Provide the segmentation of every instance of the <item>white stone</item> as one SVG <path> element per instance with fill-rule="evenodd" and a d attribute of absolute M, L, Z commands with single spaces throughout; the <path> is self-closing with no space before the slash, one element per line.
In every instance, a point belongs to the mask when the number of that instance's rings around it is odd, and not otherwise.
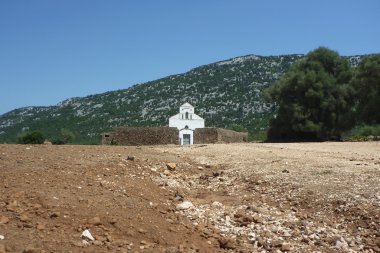
<path fill-rule="evenodd" d="M 212 203 L 212 207 L 215 208 L 219 208 L 223 206 L 222 203 L 218 202 L 219 201 L 215 201 Z"/>
<path fill-rule="evenodd" d="M 0 240 L 4 240 L 6 238 L 2 235 L 0 235 Z"/>
<path fill-rule="evenodd" d="M 94 237 L 93 237 L 88 229 L 87 229 L 83 231 L 81 237 L 85 239 L 93 241 L 95 240 Z"/>
<path fill-rule="evenodd" d="M 176 209 L 179 210 L 186 210 L 194 206 L 193 205 L 190 201 L 185 201 L 179 204 L 177 204 Z"/>
<path fill-rule="evenodd" d="M 346 249 L 348 246 L 347 242 L 342 238 L 341 239 L 336 241 L 335 247 L 338 249 Z"/>
<path fill-rule="evenodd" d="M 255 241 L 256 239 L 256 234 L 254 232 L 250 232 L 249 234 L 248 232 L 248 239 L 251 241 Z"/>

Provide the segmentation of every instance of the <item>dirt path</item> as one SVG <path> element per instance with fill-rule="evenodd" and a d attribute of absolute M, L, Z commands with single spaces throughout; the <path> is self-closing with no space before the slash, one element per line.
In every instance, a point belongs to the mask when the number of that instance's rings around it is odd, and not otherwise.
<path fill-rule="evenodd" d="M 0 145 L 0 236 L 0 252 L 235 252 L 380 252 L 380 143 L 367 143 L 260 144 L 220 144 L 214 145 L 129 147 L 107 146 L 52 146 Z M 82 240 L 81 233 L 88 228 L 95 240 Z M 170 171 L 165 167 L 168 162 L 176 163 L 176 168 Z"/>

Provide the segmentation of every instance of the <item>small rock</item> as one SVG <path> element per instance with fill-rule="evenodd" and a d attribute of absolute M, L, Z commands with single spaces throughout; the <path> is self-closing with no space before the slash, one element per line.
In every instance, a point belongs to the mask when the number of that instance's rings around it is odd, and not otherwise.
<path fill-rule="evenodd" d="M 133 156 L 129 156 L 128 155 L 127 160 L 134 161 L 135 157 Z"/>
<path fill-rule="evenodd" d="M 9 218 L 8 218 L 4 216 L 0 216 L 0 224 L 7 224 L 9 222 Z"/>
<path fill-rule="evenodd" d="M 91 224 L 95 226 L 98 226 L 102 224 L 100 218 L 99 217 L 95 217 L 93 218 L 88 222 Z"/>
<path fill-rule="evenodd" d="M 95 236 L 96 241 L 104 242 L 107 241 L 107 238 L 103 236 Z"/>
<path fill-rule="evenodd" d="M 142 234 L 148 233 L 147 232 L 147 230 L 141 229 L 142 228 L 138 229 L 138 232 Z"/>
<path fill-rule="evenodd" d="M 250 232 L 249 234 L 248 232 L 248 237 L 249 241 L 254 242 L 256 239 L 256 234 L 254 232 Z"/>
<path fill-rule="evenodd" d="M 277 226 L 273 225 L 271 228 L 271 230 L 273 233 L 277 233 L 278 229 L 279 230 Z"/>
<path fill-rule="evenodd" d="M 170 171 L 165 169 L 163 173 L 164 176 L 170 176 L 171 174 L 171 172 Z"/>
<path fill-rule="evenodd" d="M 244 211 L 240 210 L 234 214 L 234 218 L 235 222 L 239 223 L 240 226 L 247 226 L 254 221 L 254 217 L 251 216 L 245 213 Z"/>
<path fill-rule="evenodd" d="M 223 238 L 218 240 L 220 248 L 225 249 L 235 249 L 236 247 L 236 242 L 234 240 L 226 238 Z"/>
<path fill-rule="evenodd" d="M 271 244 L 272 246 L 277 247 L 281 247 L 282 249 L 283 243 L 281 240 L 273 240 Z"/>
<path fill-rule="evenodd" d="M 263 218 L 257 215 L 255 215 L 251 218 L 253 218 L 253 220 L 255 223 L 264 224 L 264 222 Z"/>
<path fill-rule="evenodd" d="M 41 253 L 41 250 L 33 247 L 32 246 L 28 246 L 27 248 L 23 250 L 23 253 Z"/>
<path fill-rule="evenodd" d="M 177 165 L 175 164 L 177 163 L 168 163 L 166 164 L 167 168 L 168 169 L 172 171 L 174 171 L 175 170 Z"/>
<path fill-rule="evenodd" d="M 58 212 L 53 212 L 50 214 L 50 218 L 56 218 L 60 216 L 60 213 Z"/>
<path fill-rule="evenodd" d="M 37 230 L 44 230 L 45 228 L 45 224 L 41 223 L 37 223 L 37 227 L 36 225 Z"/>
<path fill-rule="evenodd" d="M 20 219 L 20 221 L 24 222 L 28 222 L 30 220 L 29 217 L 23 214 L 24 215 L 21 215 L 19 219 Z"/>
<path fill-rule="evenodd" d="M 290 173 L 289 170 L 285 169 L 281 171 L 283 172 L 281 173 Z"/>
<path fill-rule="evenodd" d="M 95 240 L 94 237 L 93 237 L 88 229 L 87 229 L 83 231 L 81 235 L 82 238 L 86 240 L 94 241 Z"/>
<path fill-rule="evenodd" d="M 100 246 L 103 245 L 103 242 L 99 241 L 95 240 L 97 241 L 95 241 L 92 243 L 96 246 Z"/>
<path fill-rule="evenodd" d="M 250 204 L 247 208 L 247 210 L 248 210 L 258 213 L 262 212 L 263 211 L 259 208 L 255 206 L 251 205 Z"/>
<path fill-rule="evenodd" d="M 0 235 L 0 240 L 4 240 L 6 238 L 2 235 Z"/>
<path fill-rule="evenodd" d="M 179 210 L 186 210 L 194 206 L 193 205 L 190 201 L 185 201 L 179 204 L 177 204 L 176 209 Z"/>
<path fill-rule="evenodd" d="M 257 244 L 260 248 L 261 247 L 265 245 L 265 241 L 262 237 L 258 237 L 257 240 Z"/>
<path fill-rule="evenodd" d="M 290 251 L 291 249 L 291 245 L 288 243 L 284 242 L 283 244 L 282 242 L 281 251 Z"/>
<path fill-rule="evenodd" d="M 180 253 L 180 251 L 177 247 L 171 246 L 173 247 L 168 247 L 165 252 L 168 253 Z"/>
<path fill-rule="evenodd" d="M 214 208 L 219 208 L 223 207 L 223 204 L 217 201 L 214 201 L 211 206 Z"/>
<path fill-rule="evenodd" d="M 335 248 L 340 249 L 344 249 L 348 247 L 348 245 L 346 241 L 342 238 L 339 240 L 337 240 L 335 244 Z"/>
<path fill-rule="evenodd" d="M 215 172 L 212 172 L 212 175 L 215 177 L 217 177 L 221 174 L 217 171 L 213 171 Z"/>

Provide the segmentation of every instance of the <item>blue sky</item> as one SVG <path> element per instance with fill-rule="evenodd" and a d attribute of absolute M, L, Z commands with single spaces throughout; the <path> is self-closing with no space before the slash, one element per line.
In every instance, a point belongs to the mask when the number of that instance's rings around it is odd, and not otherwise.
<path fill-rule="evenodd" d="M 320 46 L 326 46 L 337 51 L 342 55 L 350 55 L 380 53 L 380 0 L 260 0 L 194 0 L 190 1 L 168 0 L 0 0 L 0 114 L 19 107 L 53 105 L 67 98 L 95 94 L 107 91 L 127 88 L 132 85 L 187 71 L 194 67 L 233 57 L 250 54 L 263 55 L 273 55 L 297 53 L 306 53 Z"/>

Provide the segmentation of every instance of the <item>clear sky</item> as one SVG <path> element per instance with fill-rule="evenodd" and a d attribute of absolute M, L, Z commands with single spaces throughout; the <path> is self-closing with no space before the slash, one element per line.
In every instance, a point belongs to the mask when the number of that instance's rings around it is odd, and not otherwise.
<path fill-rule="evenodd" d="M 250 54 L 263 55 L 273 55 L 297 53 L 306 53 L 320 46 L 325 46 L 337 51 L 342 55 L 350 55 L 380 53 L 380 0 L 193 0 L 189 1 L 171 0 L 0 0 L 0 114 L 19 107 L 53 105 L 67 98 L 95 94 L 107 91 L 127 88 L 132 85 L 187 71 L 198 66 L 233 57 Z"/>

